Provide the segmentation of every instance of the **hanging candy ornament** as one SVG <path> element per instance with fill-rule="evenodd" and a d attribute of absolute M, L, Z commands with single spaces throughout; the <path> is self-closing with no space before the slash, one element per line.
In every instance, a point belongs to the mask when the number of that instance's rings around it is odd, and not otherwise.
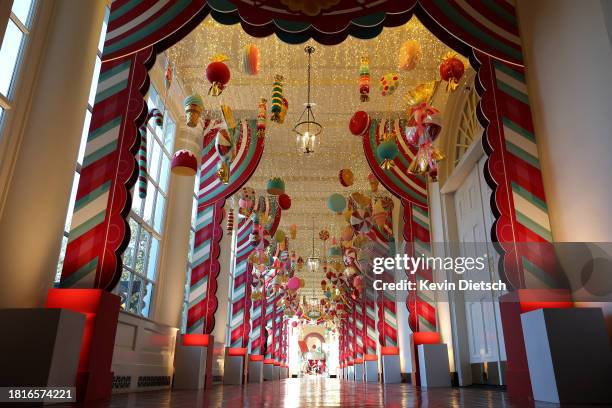
<path fill-rule="evenodd" d="M 407 126 L 405 131 L 407 142 L 412 145 L 417 147 L 424 142 L 426 137 L 425 132 L 427 123 L 434 123 L 434 126 L 438 126 L 438 131 L 434 136 L 436 137 L 441 129 L 440 125 L 441 121 L 439 114 L 439 110 L 425 102 L 421 102 L 421 103 L 410 108 L 409 112 L 410 116 L 409 126 Z"/>
<path fill-rule="evenodd" d="M 164 80 L 165 89 L 169 89 L 172 83 L 173 74 L 172 69 L 172 67 L 170 63 L 168 63 L 167 62 L 165 71 Z"/>
<path fill-rule="evenodd" d="M 282 105 L 278 123 L 283 124 L 288 110 L 288 103 L 287 99 L 283 97 L 282 101 Z"/>
<path fill-rule="evenodd" d="M 368 184 L 369 182 L 371 192 L 377 192 L 379 184 L 379 182 L 375 175 L 372 173 L 371 172 L 368 176 Z"/>
<path fill-rule="evenodd" d="M 341 169 L 338 176 L 340 183 L 343 187 L 348 187 L 354 184 L 354 176 L 351 170 L 349 169 Z"/>
<path fill-rule="evenodd" d="M 357 111 L 352 117 L 349 123 L 349 129 L 351 133 L 356 136 L 362 136 L 366 135 L 370 128 L 371 119 L 367 113 L 363 111 Z"/>
<path fill-rule="evenodd" d="M 274 236 L 274 239 L 279 243 L 284 242 L 286 237 L 285 234 L 283 230 L 279 229 L 280 230 L 277 230 Z"/>
<path fill-rule="evenodd" d="M 234 157 L 233 143 L 229 131 L 225 128 L 221 128 L 217 133 L 215 141 L 215 147 L 220 159 L 218 166 L 217 175 L 223 184 L 228 184 L 230 175 L 230 164 Z"/>
<path fill-rule="evenodd" d="M 197 157 L 194 153 L 189 150 L 185 149 L 181 149 L 174 153 L 171 162 L 171 172 L 179 176 L 194 176 L 197 172 Z"/>
<path fill-rule="evenodd" d="M 369 210 L 357 210 L 352 213 L 350 223 L 356 233 L 360 233 L 364 234 L 368 233 L 371 229 L 371 216 Z"/>
<path fill-rule="evenodd" d="M 206 67 L 206 76 L 211 85 L 209 91 L 209 95 L 214 96 L 219 96 L 225 88 L 231 77 L 230 70 L 224 62 L 230 59 L 225 54 L 219 54 L 214 56 L 211 63 Z"/>
<path fill-rule="evenodd" d="M 283 180 L 279 177 L 274 177 L 270 179 L 269 179 L 267 183 L 267 186 L 266 190 L 269 194 L 274 195 L 280 195 L 284 193 L 285 191 L 285 184 Z"/>
<path fill-rule="evenodd" d="M 360 70 L 359 72 L 360 76 L 359 80 L 360 102 L 369 102 L 370 82 L 370 78 L 369 57 L 365 56 L 361 58 Z"/>
<path fill-rule="evenodd" d="M 261 98 L 258 105 L 257 128 L 257 137 L 265 137 L 266 123 L 267 99 Z"/>
<path fill-rule="evenodd" d="M 319 236 L 320 240 L 325 241 L 326 241 L 329 239 L 330 235 L 328 230 L 324 229 L 323 229 L 319 232 Z"/>
<path fill-rule="evenodd" d="M 457 87 L 465 71 L 465 67 L 462 61 L 454 53 L 450 52 L 445 55 L 442 62 L 439 67 L 439 70 L 441 79 L 447 82 L 447 92 L 454 91 Z"/>
<path fill-rule="evenodd" d="M 294 276 L 289 279 L 287 283 L 287 288 L 290 290 L 295 291 L 299 289 L 300 287 L 300 280 L 299 278 Z"/>
<path fill-rule="evenodd" d="M 248 187 L 243 187 L 238 194 L 238 213 L 245 217 L 250 216 L 250 215 L 254 209 L 255 203 L 255 192 L 252 188 Z"/>
<path fill-rule="evenodd" d="M 398 59 L 398 66 L 400 70 L 410 71 L 414 69 L 419 61 L 421 54 L 421 48 L 418 42 L 414 40 L 408 40 L 400 47 Z"/>
<path fill-rule="evenodd" d="M 260 69 L 260 52 L 258 48 L 255 44 L 248 44 L 243 48 L 242 57 L 242 64 L 244 73 L 248 75 L 257 75 Z"/>
<path fill-rule="evenodd" d="M 394 94 L 397 89 L 399 85 L 399 77 L 397 73 L 388 73 L 380 78 L 380 86 L 379 88 L 382 96 L 388 96 Z"/>
<path fill-rule="evenodd" d="M 337 214 L 342 214 L 342 212 L 346 207 L 346 199 L 341 194 L 335 193 L 328 198 L 327 203 L 328 208 L 332 211 Z"/>
<path fill-rule="evenodd" d="M 371 203 L 371 199 L 368 195 L 358 192 L 354 192 L 349 196 L 350 202 L 352 202 L 353 209 L 354 208 L 365 209 L 369 207 Z"/>
<path fill-rule="evenodd" d="M 436 88 L 438 81 L 432 81 L 417 85 L 416 87 L 408 91 L 408 96 L 407 101 L 410 106 L 413 106 L 430 100 Z"/>
<path fill-rule="evenodd" d="M 281 118 L 281 114 L 283 102 L 283 81 L 284 79 L 282 75 L 275 75 L 275 81 L 273 85 L 272 99 L 271 116 L 271 120 L 275 122 L 280 123 Z"/>
<path fill-rule="evenodd" d="M 373 207 L 372 219 L 377 226 L 381 229 L 385 226 L 387 219 L 387 215 L 388 215 L 384 208 L 382 204 L 382 201 L 378 200 L 379 201 L 376 201 Z"/>
<path fill-rule="evenodd" d="M 191 127 L 195 127 L 198 125 L 200 117 L 204 109 L 204 104 L 202 98 L 199 94 L 194 94 L 187 97 L 184 101 L 184 107 L 187 118 L 187 126 Z"/>
<path fill-rule="evenodd" d="M 139 168 L 138 179 L 138 194 L 141 199 L 145 199 L 147 192 L 147 138 L 146 129 L 144 126 L 139 129 L 140 145 L 138 153 L 138 164 Z"/>
<path fill-rule="evenodd" d="M 224 121 L 227 126 L 228 129 L 232 129 L 236 128 L 237 124 L 232 111 L 230 107 L 227 105 L 223 105 L 223 103 L 221 106 L 221 110 Z"/>
<path fill-rule="evenodd" d="M 394 139 L 390 139 L 380 143 L 377 148 L 377 154 L 381 160 L 380 167 L 385 170 L 389 170 L 395 166 L 394 160 L 398 153 L 398 148 L 396 143 Z"/>
<path fill-rule="evenodd" d="M 154 122 L 156 126 L 162 127 L 163 125 L 163 116 L 161 112 L 156 108 L 154 108 L 150 110 L 148 117 L 150 119 L 154 119 Z"/>
<path fill-rule="evenodd" d="M 234 228 L 234 212 L 233 208 L 230 208 L 228 212 L 227 225 L 226 224 L 227 235 L 231 235 Z"/>
<path fill-rule="evenodd" d="M 283 193 L 279 196 L 278 201 L 279 205 L 282 210 L 289 210 L 291 206 L 291 199 L 289 196 L 289 195 Z"/>
<path fill-rule="evenodd" d="M 435 147 L 431 141 L 426 141 L 420 145 L 416 155 L 408 169 L 409 174 L 422 175 L 429 175 L 434 182 L 437 181 L 438 167 L 436 163 L 445 159 L 444 154 Z"/>
<path fill-rule="evenodd" d="M 291 240 L 292 239 L 296 239 L 298 229 L 296 224 L 291 224 L 289 228 L 289 232 Z"/>
<path fill-rule="evenodd" d="M 350 225 L 346 225 L 341 232 L 341 240 L 344 241 L 350 241 L 353 237 L 354 232 L 351 226 Z"/>

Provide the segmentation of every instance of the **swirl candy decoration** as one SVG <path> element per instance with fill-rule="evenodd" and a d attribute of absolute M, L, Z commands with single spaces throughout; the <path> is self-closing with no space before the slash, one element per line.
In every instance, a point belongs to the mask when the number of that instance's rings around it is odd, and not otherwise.
<path fill-rule="evenodd" d="M 361 58 L 360 70 L 359 73 L 360 74 L 359 83 L 360 98 L 361 102 L 369 102 L 370 81 L 370 77 L 369 58 L 365 56 Z"/>
<path fill-rule="evenodd" d="M 265 98 L 261 98 L 258 105 L 257 128 L 257 137 L 264 137 L 266 129 L 266 121 L 267 101 Z"/>
<path fill-rule="evenodd" d="M 244 47 L 242 57 L 242 63 L 244 72 L 248 75 L 257 75 L 260 69 L 260 52 L 257 46 L 253 44 L 249 44 Z"/>
<path fill-rule="evenodd" d="M 145 199 L 147 192 L 147 135 L 145 126 L 139 129 L 140 140 L 141 139 L 140 147 L 138 153 L 138 185 L 138 194 L 141 199 Z"/>
<path fill-rule="evenodd" d="M 271 120 L 278 123 L 282 123 L 281 120 L 281 114 L 283 103 L 283 81 L 284 79 L 282 75 L 275 75 L 275 81 L 273 85 L 272 99 L 271 116 Z"/>

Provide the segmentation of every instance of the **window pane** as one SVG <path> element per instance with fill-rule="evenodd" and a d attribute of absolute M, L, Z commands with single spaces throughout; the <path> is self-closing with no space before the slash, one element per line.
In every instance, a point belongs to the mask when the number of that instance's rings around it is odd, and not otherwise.
<path fill-rule="evenodd" d="M 80 174 L 75 172 L 75 176 L 73 180 L 73 183 L 70 198 L 68 210 L 65 225 L 65 231 L 70 231 L 70 227 L 75 203 L 78 186 L 79 181 L 80 177 Z"/>
<path fill-rule="evenodd" d="M 150 163 L 148 167 L 149 169 L 150 175 L 156 182 L 158 179 L 159 170 L 161 159 L 161 148 L 158 142 L 154 141 L 152 148 L 153 147 Z"/>
<path fill-rule="evenodd" d="M 121 303 L 121 307 L 124 311 L 127 307 L 129 287 L 130 283 L 130 272 L 124 269 L 122 273 L 120 281 L 117 287 L 117 294 L 120 298 Z"/>
<path fill-rule="evenodd" d="M 174 122 L 167 112 L 164 122 L 164 131 L 163 142 L 167 150 L 171 153 L 173 152 L 174 140 L 176 126 Z"/>
<path fill-rule="evenodd" d="M 102 26 L 101 33 L 98 46 L 98 51 L 101 52 L 103 51 L 103 47 L 107 30 L 108 21 L 109 17 L 110 10 L 107 6 L 105 10 L 105 15 Z"/>
<path fill-rule="evenodd" d="M 89 105 L 93 107 L 95 99 L 100 71 L 101 65 L 101 61 L 99 57 L 96 57 L 94 70 L 93 75 L 93 77 L 90 88 L 90 92 L 88 100 Z"/>
<path fill-rule="evenodd" d="M 149 244 L 151 237 L 150 233 L 144 230 L 141 230 L 138 246 L 137 254 L 136 258 L 135 271 L 141 274 L 144 274 L 146 266 L 147 258 L 147 252 Z"/>
<path fill-rule="evenodd" d="M 155 238 L 152 238 L 151 248 L 150 249 L 148 259 L 149 260 L 147 270 L 147 275 L 146 275 L 149 280 L 155 280 L 156 276 L 157 263 L 159 247 L 159 240 Z"/>
<path fill-rule="evenodd" d="M 154 285 L 150 282 L 149 281 L 144 289 L 144 293 L 142 295 L 143 299 L 142 304 L 142 309 L 140 314 L 145 317 L 149 317 L 151 303 L 153 298 L 153 295 Z"/>
<path fill-rule="evenodd" d="M 9 91 L 16 71 L 16 67 L 24 35 L 14 23 L 10 19 L 8 23 L 0 52 L 0 93 L 6 96 L 9 96 Z"/>
<path fill-rule="evenodd" d="M 139 195 L 138 186 L 138 181 L 132 190 L 132 210 L 137 214 L 142 217 L 142 211 L 143 213 L 142 204 L 142 200 Z"/>
<path fill-rule="evenodd" d="M 82 164 L 85 152 L 86 145 L 88 133 L 92 115 L 88 108 L 86 111 L 84 125 L 83 124 L 82 134 L 81 138 L 79 151 L 77 160 L 78 164 Z"/>
<path fill-rule="evenodd" d="M 165 205 L 165 199 L 159 192 L 157 195 L 157 200 L 155 208 L 155 213 L 154 224 L 153 226 L 156 231 L 161 233 L 163 226 L 164 213 Z"/>
<path fill-rule="evenodd" d="M 123 264 L 129 266 L 133 268 L 134 267 L 135 257 L 134 255 L 136 250 L 139 230 L 138 223 L 134 219 L 130 217 L 129 220 L 130 232 L 131 236 L 130 237 L 130 241 L 127 248 L 123 255 Z"/>
<path fill-rule="evenodd" d="M 159 185 L 162 190 L 167 193 L 168 189 L 168 185 L 170 165 L 170 159 L 164 154 L 162 154 L 162 161 L 159 180 Z"/>
<path fill-rule="evenodd" d="M 147 193 L 145 201 L 143 217 L 144 220 L 147 224 L 152 225 L 153 215 L 153 209 L 154 199 L 156 194 L 156 190 L 154 185 L 149 181 L 147 183 Z"/>
<path fill-rule="evenodd" d="M 133 313 L 138 313 L 141 308 L 141 303 L 140 305 L 141 297 L 141 292 L 143 284 L 142 278 L 137 276 L 133 275 L 133 280 L 131 284 L 131 287 L 129 299 L 129 311 Z"/>
<path fill-rule="evenodd" d="M 29 28 L 29 23 L 30 11 L 32 8 L 32 4 L 33 0 L 13 0 L 12 11 L 15 15 L 25 26 Z"/>

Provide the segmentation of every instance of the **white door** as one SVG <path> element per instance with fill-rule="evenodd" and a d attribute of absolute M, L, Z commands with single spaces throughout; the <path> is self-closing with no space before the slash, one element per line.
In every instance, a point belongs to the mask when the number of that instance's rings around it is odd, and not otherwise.
<path fill-rule="evenodd" d="M 492 217 L 488 199 L 490 193 L 482 175 L 482 167 L 485 163 L 481 162 L 476 164 L 456 192 L 454 198 L 461 256 L 468 257 L 479 257 L 486 254 L 488 260 L 487 265 L 483 270 L 476 270 L 466 271 L 461 278 L 468 280 L 490 282 L 495 272 L 489 269 L 497 267 L 496 255 L 489 245 L 489 232 L 492 221 Z M 478 363 L 498 361 L 506 359 L 502 353 L 503 344 L 498 319 L 498 310 L 492 299 L 498 296 L 489 291 L 465 291 L 464 295 L 466 303 L 466 318 L 470 359 L 470 363 Z"/>

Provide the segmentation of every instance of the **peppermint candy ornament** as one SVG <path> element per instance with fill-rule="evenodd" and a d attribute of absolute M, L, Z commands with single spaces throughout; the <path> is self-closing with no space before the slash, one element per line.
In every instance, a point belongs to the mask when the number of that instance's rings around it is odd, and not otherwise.
<path fill-rule="evenodd" d="M 360 210 L 356 210 L 351 214 L 350 223 L 353 229 L 357 233 L 363 233 L 363 234 L 367 233 L 371 230 L 372 224 L 371 216 L 369 210 L 358 211 Z"/>

